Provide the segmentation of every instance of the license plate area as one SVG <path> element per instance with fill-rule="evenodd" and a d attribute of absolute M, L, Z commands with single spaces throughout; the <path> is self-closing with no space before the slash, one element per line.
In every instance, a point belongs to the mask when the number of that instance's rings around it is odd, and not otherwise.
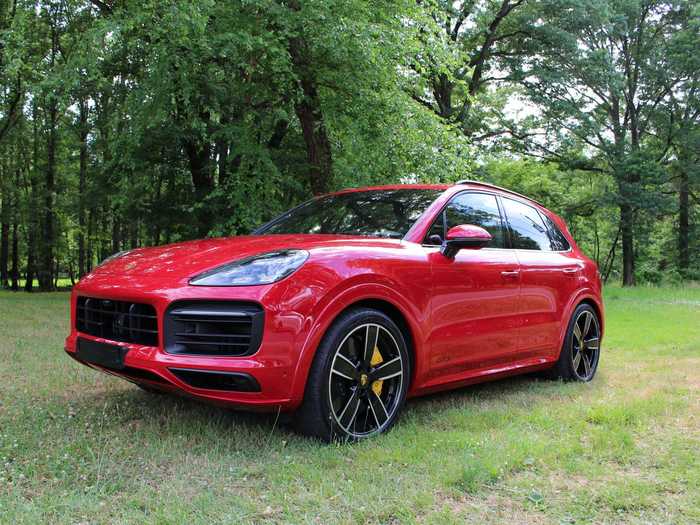
<path fill-rule="evenodd" d="M 121 346 L 78 338 L 76 352 L 76 357 L 85 362 L 111 369 L 121 370 L 125 368 L 124 359 L 129 349 Z"/>

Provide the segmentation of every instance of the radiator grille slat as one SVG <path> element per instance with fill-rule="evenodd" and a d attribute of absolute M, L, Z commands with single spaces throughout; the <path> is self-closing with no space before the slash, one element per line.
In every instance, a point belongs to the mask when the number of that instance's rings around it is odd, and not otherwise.
<path fill-rule="evenodd" d="M 150 346 L 157 346 L 159 340 L 157 315 L 153 306 L 146 304 L 78 296 L 77 300 L 76 317 L 76 329 L 80 332 L 110 340 Z"/>

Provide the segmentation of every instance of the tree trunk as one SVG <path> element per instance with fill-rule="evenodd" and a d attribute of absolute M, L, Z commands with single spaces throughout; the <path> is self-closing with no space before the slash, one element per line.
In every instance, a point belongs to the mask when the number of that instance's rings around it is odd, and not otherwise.
<path fill-rule="evenodd" d="M 200 203 L 210 194 L 214 187 L 214 180 L 212 175 L 211 156 L 212 147 L 211 143 L 207 142 L 200 144 L 192 140 L 187 140 L 184 144 L 184 149 L 187 155 L 193 184 L 195 192 L 195 202 Z M 197 207 L 197 219 L 198 233 L 200 237 L 206 236 L 210 229 L 212 217 L 204 205 Z"/>
<path fill-rule="evenodd" d="M 53 272 L 52 271 L 53 277 L 53 288 L 54 290 L 58 288 L 58 283 L 60 272 L 60 264 L 59 259 L 60 258 L 56 257 L 55 266 Z"/>
<path fill-rule="evenodd" d="M 79 175 L 78 216 L 78 223 L 79 227 L 78 236 L 78 278 L 82 277 L 86 272 L 85 249 L 85 230 L 86 226 L 85 221 L 86 212 L 85 207 L 86 178 L 88 153 L 87 148 L 88 126 L 87 128 L 88 112 L 88 108 L 85 100 L 80 100 L 80 107 L 79 123 L 80 145 Z"/>
<path fill-rule="evenodd" d="M 326 128 L 309 48 L 303 36 L 299 35 L 289 39 L 289 49 L 294 71 L 299 81 L 301 96 L 295 105 L 295 111 L 300 122 L 307 150 L 307 157 L 309 165 L 309 175 L 312 192 L 317 195 L 329 191 L 333 171 L 332 162 L 332 151 Z M 299 11 L 301 6 L 298 1 L 292 0 L 288 3 L 292 10 Z"/>
<path fill-rule="evenodd" d="M 622 280 L 623 286 L 635 286 L 634 263 L 634 211 L 632 207 L 629 203 L 623 202 L 620 207 L 621 232 L 622 242 L 623 273 Z"/>
<path fill-rule="evenodd" d="M 39 286 L 41 291 L 52 291 L 54 287 L 54 246 L 55 242 L 54 221 L 54 202 L 56 166 L 57 128 L 58 111 L 57 102 L 53 96 L 50 101 L 48 110 L 49 126 L 47 149 L 47 163 L 44 193 L 44 212 L 43 239 L 44 247 L 41 265 L 39 271 Z"/>
<path fill-rule="evenodd" d="M 92 269 L 93 259 L 94 259 L 93 248 L 93 235 L 94 215 L 94 211 L 90 210 L 88 214 L 87 225 L 86 255 L 86 259 L 85 274 L 89 273 Z"/>
<path fill-rule="evenodd" d="M 689 253 L 689 180 L 687 171 L 682 169 L 680 178 L 679 197 L 679 228 L 678 245 L 679 255 L 678 266 L 682 273 L 688 269 L 690 260 Z"/>
<path fill-rule="evenodd" d="M 18 225 L 16 217 L 12 226 L 12 266 L 10 274 L 12 282 L 11 287 L 13 291 L 19 291 L 19 252 Z"/>
<path fill-rule="evenodd" d="M 35 275 L 35 256 L 36 234 L 36 230 L 33 224 L 30 224 L 27 241 L 26 267 L 25 280 L 25 292 L 31 292 L 33 288 L 33 282 Z"/>
<path fill-rule="evenodd" d="M 8 286 L 8 271 L 9 249 L 10 217 L 10 197 L 9 184 L 3 184 L 4 176 L 9 173 L 9 167 L 4 165 L 0 167 L 3 172 L 0 177 L 0 288 Z M 6 150 L 2 151 L 6 157 L 9 157 Z"/>
<path fill-rule="evenodd" d="M 8 198 L 3 194 L 2 205 L 2 209 L 0 213 L 2 217 L 0 229 L 0 287 L 6 287 L 8 284 L 8 271 L 9 249 L 9 235 L 10 231 Z"/>
<path fill-rule="evenodd" d="M 112 246 L 111 250 L 112 254 L 118 253 L 121 249 L 121 234 L 120 221 L 116 210 L 113 210 L 112 223 Z"/>
<path fill-rule="evenodd" d="M 219 139 L 216 143 L 216 152 L 218 159 L 218 176 L 219 186 L 224 185 L 228 177 L 228 162 L 229 148 L 230 146 L 227 140 Z"/>
<path fill-rule="evenodd" d="M 110 230 L 108 208 L 105 204 L 101 210 L 100 220 L 101 224 L 98 228 L 98 235 L 101 239 L 99 246 L 98 260 L 98 264 L 106 258 L 111 255 L 110 250 L 110 241 L 107 235 Z"/>
<path fill-rule="evenodd" d="M 39 174 L 39 133 L 38 112 L 36 98 L 32 102 L 32 165 L 29 177 L 29 200 L 32 209 L 38 210 L 40 197 L 38 188 Z M 39 220 L 35 214 L 30 213 L 28 216 L 27 235 L 26 271 L 25 276 L 25 292 L 31 292 L 33 288 L 33 282 L 35 275 L 35 264 L 36 256 L 35 252 L 36 242 L 39 226 Z"/>
<path fill-rule="evenodd" d="M 20 201 L 20 191 L 22 175 L 22 170 L 19 164 L 15 171 L 15 181 L 13 194 L 14 194 L 12 213 L 12 266 L 10 272 L 12 283 L 11 287 L 13 291 L 18 291 L 19 287 L 19 222 L 21 218 L 19 213 Z"/>
<path fill-rule="evenodd" d="M 222 136 L 216 140 L 215 149 L 215 154 L 218 160 L 218 182 L 219 186 L 224 186 L 229 176 L 229 161 L 228 163 L 230 147 L 230 143 L 226 135 L 226 127 L 230 122 L 230 118 L 225 112 L 221 117 L 220 124 Z"/>
<path fill-rule="evenodd" d="M 439 110 L 438 115 L 445 119 L 451 118 L 454 112 L 452 97 L 454 85 L 449 79 L 445 73 L 438 75 L 438 77 L 433 83 L 432 89 L 434 97 L 438 105 Z"/>
<path fill-rule="evenodd" d="M 130 241 L 129 243 L 130 249 L 134 249 L 138 247 L 138 236 L 139 222 L 137 218 L 133 218 L 131 223 L 129 227 L 129 235 Z"/>

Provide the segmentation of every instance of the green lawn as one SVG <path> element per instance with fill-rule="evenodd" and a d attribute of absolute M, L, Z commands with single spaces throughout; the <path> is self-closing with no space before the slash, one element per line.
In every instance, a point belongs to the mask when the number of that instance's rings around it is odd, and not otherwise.
<path fill-rule="evenodd" d="M 507 380 L 409 402 L 396 428 L 386 436 L 356 445 L 327 446 L 299 437 L 277 424 L 274 416 L 241 414 L 180 399 L 146 394 L 132 385 L 77 365 L 63 353 L 63 339 L 68 329 L 68 294 L 0 294 L 0 523 L 323 523 L 699 523 L 700 511 L 700 288 L 612 290 L 606 292 L 607 330 L 598 377 L 592 384 L 564 384 L 527 378 Z"/>

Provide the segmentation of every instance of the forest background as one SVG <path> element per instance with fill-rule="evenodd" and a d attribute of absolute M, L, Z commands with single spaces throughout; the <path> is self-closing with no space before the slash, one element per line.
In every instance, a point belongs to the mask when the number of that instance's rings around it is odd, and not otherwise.
<path fill-rule="evenodd" d="M 605 280 L 625 284 L 700 281 L 700 2 L 694 0 L 165 0 L 0 0 L 0 287 L 47 291 L 72 283 L 106 257 L 121 250 L 206 236 L 239 235 L 312 195 L 347 187 L 402 182 L 451 182 L 466 178 L 494 182 L 533 197 L 564 217 L 579 245 L 597 262 Z"/>

